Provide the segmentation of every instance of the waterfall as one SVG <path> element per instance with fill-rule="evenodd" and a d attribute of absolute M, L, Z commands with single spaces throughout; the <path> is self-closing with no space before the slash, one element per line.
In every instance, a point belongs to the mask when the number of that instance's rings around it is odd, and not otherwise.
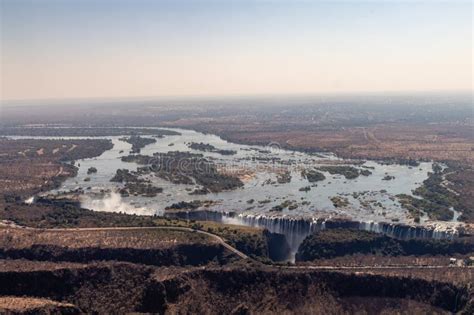
<path fill-rule="evenodd" d="M 229 223 L 264 228 L 273 233 L 277 233 L 285 235 L 291 251 L 291 255 L 290 260 L 294 260 L 294 257 L 300 245 L 307 236 L 313 233 L 324 229 L 347 228 L 351 228 L 384 234 L 393 237 L 401 239 L 421 238 L 448 239 L 452 239 L 456 237 L 458 233 L 456 230 L 442 229 L 438 227 L 424 226 L 412 226 L 404 224 L 383 222 L 365 221 L 354 221 L 346 219 L 328 218 L 300 218 L 278 215 L 271 216 L 251 214 L 237 214 L 233 212 L 223 212 L 207 210 L 197 210 L 193 211 L 181 211 L 173 213 L 167 213 L 166 216 L 175 217 L 191 220 L 208 220 L 223 223 Z"/>
<path fill-rule="evenodd" d="M 278 216 L 272 217 L 262 215 L 240 214 L 237 217 L 242 224 L 255 227 L 262 227 L 268 229 L 270 232 L 284 234 L 290 247 L 290 255 L 289 259 L 293 261 L 299 246 L 307 236 L 316 231 L 324 229 L 325 225 L 325 220 L 309 220 L 287 217 Z"/>
<path fill-rule="evenodd" d="M 387 235 L 401 239 L 421 238 L 448 239 L 454 239 L 457 235 L 457 231 L 453 230 L 444 230 L 437 227 L 409 226 L 410 225 L 368 221 L 369 222 L 359 222 L 359 229 L 378 233 L 382 233 Z"/>
<path fill-rule="evenodd" d="M 267 229 L 271 232 L 283 234 L 285 235 L 290 246 L 293 257 L 296 253 L 300 245 L 307 236 L 317 231 L 325 229 L 344 228 L 351 228 L 369 231 L 383 234 L 400 239 L 423 238 L 448 239 L 452 239 L 457 236 L 457 231 L 453 230 L 443 230 L 438 228 L 406 225 L 383 222 L 375 222 L 371 221 L 365 222 L 337 219 L 333 219 L 311 218 L 313 219 L 278 216 L 271 216 L 247 214 L 239 214 L 233 219 L 238 219 L 242 224 L 255 227 L 262 227 Z"/>

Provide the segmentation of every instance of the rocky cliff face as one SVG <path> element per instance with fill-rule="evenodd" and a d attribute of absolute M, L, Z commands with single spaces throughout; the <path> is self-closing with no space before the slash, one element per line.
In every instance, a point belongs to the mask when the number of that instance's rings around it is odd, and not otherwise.
<path fill-rule="evenodd" d="M 286 237 L 282 234 L 269 232 L 268 230 L 264 230 L 264 236 L 267 242 L 268 254 L 269 258 L 274 261 L 282 261 L 287 260 L 291 253 L 291 249 L 287 241 Z"/>
<path fill-rule="evenodd" d="M 0 297 L 0 313 L 13 315 L 14 314 L 66 314 L 70 315 L 77 314 L 81 314 L 80 309 L 75 306 L 71 304 L 64 303 L 60 303 L 46 299 L 31 298 L 17 297 Z"/>
<path fill-rule="evenodd" d="M 130 311 L 139 306 L 144 288 L 147 280 L 152 271 L 151 268 L 123 263 L 107 264 L 102 263 L 78 268 L 65 268 L 42 270 L 0 272 L 0 295 L 7 296 L 30 296 L 46 298 L 57 301 L 66 301 L 78 307 L 83 312 L 89 313 L 94 312 L 105 313 Z"/>
<path fill-rule="evenodd" d="M 291 248 L 286 235 L 265 229 L 261 242 L 260 247 L 265 248 L 266 253 L 257 253 L 248 249 L 253 246 L 245 246 L 250 244 L 244 244 L 246 240 L 242 240 L 242 242 L 233 244 L 236 248 L 250 256 L 266 256 L 262 258 L 268 258 L 274 261 L 282 261 L 289 260 L 294 253 L 292 253 Z M 237 219 L 234 213 L 228 213 L 205 210 L 197 210 L 193 211 L 180 211 L 168 212 L 166 216 L 172 218 L 176 218 L 189 220 L 210 221 L 225 223 L 230 218 Z M 241 225 L 246 225 L 243 221 Z M 264 225 L 263 228 L 267 228 Z"/>
<path fill-rule="evenodd" d="M 10 249 L 0 248 L 0 259 L 23 259 L 43 261 L 61 261 L 87 263 L 94 261 L 119 261 L 158 266 L 195 266 L 204 265 L 209 263 L 224 264 L 236 259 L 233 255 L 226 251 L 224 247 L 219 244 L 180 244 L 169 248 L 157 249 L 112 248 L 91 247 L 79 248 L 72 248 L 50 245 L 34 245 L 28 248 L 12 248 Z"/>
<path fill-rule="evenodd" d="M 72 304 L 84 312 L 110 313 L 114 312 L 187 313 L 226 314 L 275 313 L 290 312 L 304 314 L 318 313 L 335 314 L 357 311 L 372 313 L 379 313 L 384 311 L 397 312 L 409 310 L 414 313 L 438 313 L 468 311 L 473 307 L 472 292 L 465 286 L 419 278 L 370 274 L 303 270 L 286 270 L 262 266 L 240 265 L 229 266 L 225 268 L 212 267 L 204 268 L 159 268 L 127 263 L 103 263 L 80 266 L 66 266 L 62 265 L 57 268 L 31 268 L 31 270 L 10 270 L 0 271 L 0 296 L 34 296 Z"/>
<path fill-rule="evenodd" d="M 296 261 L 310 261 L 318 259 L 328 259 L 347 255 L 360 254 L 373 254 L 382 256 L 425 255 L 467 255 L 474 252 L 474 239 L 466 237 L 453 240 L 411 239 L 400 239 L 377 233 L 352 229 L 329 229 L 316 232 L 307 237 L 300 246 L 296 255 Z"/>
<path fill-rule="evenodd" d="M 154 279 L 146 289 L 141 310 L 147 312 L 218 313 L 237 314 L 275 312 L 315 313 L 341 314 L 358 306 L 358 311 L 377 311 L 392 310 L 394 304 L 402 308 L 411 303 L 412 309 L 422 312 L 435 312 L 458 311 L 467 306 L 468 292 L 464 289 L 448 284 L 416 279 L 370 275 L 360 275 L 331 272 L 309 272 L 249 270 L 204 270 L 183 274 L 163 281 Z"/>
<path fill-rule="evenodd" d="M 316 219 L 294 218 L 279 216 L 271 216 L 229 213 L 205 210 L 196 210 L 192 211 L 179 211 L 167 213 L 166 216 L 190 220 L 206 220 L 218 222 L 225 222 L 230 219 L 234 222 L 245 225 L 264 228 L 273 233 L 284 235 L 286 242 L 281 241 L 282 251 L 286 250 L 286 243 L 290 247 L 286 256 L 282 255 L 271 258 L 276 261 L 289 260 L 293 260 L 300 245 L 306 237 L 315 232 L 328 229 L 355 229 L 365 231 L 373 232 L 405 240 L 417 238 L 426 239 L 453 239 L 457 237 L 457 231 L 451 230 L 445 230 L 441 231 L 431 227 L 415 226 L 382 222 L 363 222 L 339 219 Z"/>

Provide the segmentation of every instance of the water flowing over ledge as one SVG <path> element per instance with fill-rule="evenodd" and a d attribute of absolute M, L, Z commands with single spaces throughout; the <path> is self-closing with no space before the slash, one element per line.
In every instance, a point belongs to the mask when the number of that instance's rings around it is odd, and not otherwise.
<path fill-rule="evenodd" d="M 239 177 L 244 182 L 242 187 L 203 194 L 195 193 L 204 190 L 193 178 L 189 183 L 174 183 L 168 179 L 149 173 L 137 175 L 140 183 L 151 185 L 164 191 L 151 196 L 127 191 L 123 182 L 111 182 L 118 170 L 136 172 L 143 166 L 132 161 L 126 162 L 133 145 L 119 136 L 104 136 L 99 138 L 110 139 L 115 146 L 96 158 L 77 160 L 77 176 L 66 180 L 59 188 L 47 193 L 54 195 L 72 195 L 83 208 L 100 211 L 145 215 L 168 215 L 169 209 L 195 209 L 172 205 L 182 203 L 206 204 L 187 214 L 180 214 L 192 219 L 208 220 L 267 228 L 270 232 L 284 234 L 294 253 L 305 237 L 318 230 L 343 227 L 377 232 L 404 239 L 417 238 L 452 239 L 458 234 L 456 226 L 461 226 L 456 211 L 452 222 L 431 221 L 427 215 L 422 216 L 418 225 L 400 202 L 399 195 L 412 196 L 412 192 L 426 180 L 433 167 L 431 162 L 422 162 L 417 166 L 381 163 L 375 161 L 345 160 L 328 153 L 314 154 L 287 150 L 272 146 L 253 146 L 231 143 L 217 136 L 184 129 L 167 129 L 171 134 L 143 147 L 140 154 L 151 157 L 160 154 L 178 151 L 184 154 L 198 154 L 218 167 L 219 172 Z M 318 169 L 325 178 L 316 182 L 309 182 L 308 172 Z M 333 174 L 326 169 L 331 166 L 344 168 Z M 189 159 L 180 159 L 178 166 L 188 165 Z M 202 151 L 201 148 L 216 148 L 210 151 Z M 89 175 L 91 167 L 98 171 Z M 355 172 L 357 178 L 347 177 Z M 25 202 L 36 202 L 30 198 Z M 234 154 L 220 154 L 230 151 Z M 205 178 L 214 181 L 215 177 Z M 152 131 L 148 137 L 153 137 Z"/>
<path fill-rule="evenodd" d="M 423 238 L 426 239 L 454 239 L 460 234 L 456 228 L 434 225 L 436 226 L 414 226 L 403 224 L 370 221 L 364 222 L 347 219 L 333 218 L 297 218 L 278 215 L 272 216 L 248 214 L 237 214 L 233 212 L 225 212 L 205 210 L 198 210 L 196 211 L 184 211 L 170 212 L 165 214 L 166 216 L 192 220 L 207 220 L 225 223 L 266 228 L 271 232 L 285 235 L 286 239 L 291 250 L 291 255 L 290 260 L 295 255 L 300 245 L 307 236 L 314 232 L 324 229 L 349 228 L 369 231 L 383 234 L 401 239 Z"/>

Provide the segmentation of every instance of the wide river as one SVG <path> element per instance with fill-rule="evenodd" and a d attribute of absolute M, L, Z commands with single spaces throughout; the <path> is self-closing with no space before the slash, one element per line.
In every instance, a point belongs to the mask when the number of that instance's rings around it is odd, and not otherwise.
<path fill-rule="evenodd" d="M 243 187 L 234 190 L 204 195 L 190 195 L 197 185 L 175 184 L 153 175 L 146 175 L 154 186 L 163 187 L 163 192 L 153 197 L 130 196 L 125 198 L 116 192 L 124 185 L 110 181 L 118 169 L 136 170 L 139 165 L 121 161 L 121 157 L 129 154 L 132 145 L 118 139 L 122 137 L 99 137 L 113 140 L 114 147 L 98 157 L 75 161 L 79 168 L 77 177 L 67 179 L 54 193 L 66 192 L 79 189 L 85 192 L 80 196 L 83 207 L 99 211 L 110 211 L 141 214 L 164 214 L 165 208 L 176 202 L 198 200 L 212 200 L 213 204 L 205 209 L 246 214 L 265 214 L 269 216 L 278 216 L 316 218 L 330 218 L 341 217 L 360 221 L 413 223 L 396 198 L 397 194 L 412 194 L 412 190 L 420 186 L 432 169 L 432 164 L 425 162 L 415 167 L 394 164 L 386 165 L 371 161 L 345 161 L 329 153 L 311 154 L 281 149 L 276 144 L 267 147 L 236 144 L 226 141 L 215 135 L 205 134 L 190 130 L 173 129 L 182 135 L 159 137 L 157 142 L 146 146 L 141 151 L 141 155 L 152 155 L 157 152 L 182 151 L 202 154 L 217 165 L 222 172 L 238 174 L 244 183 Z M 341 163 L 363 170 L 369 170 L 372 174 L 347 180 L 343 175 L 323 172 L 327 179 L 310 184 L 302 175 L 301 170 Z M 192 150 L 188 145 L 193 142 L 210 144 L 218 149 L 233 150 L 238 153 L 232 155 L 222 155 L 218 153 Z M 290 171 L 292 181 L 285 183 L 278 183 L 277 176 L 285 171 Z M 281 211 L 271 211 L 274 206 L 280 205 L 285 202 L 292 205 L 292 210 L 285 208 Z M 336 208 L 331 198 L 339 197 L 349 203 Z M 95 167 L 98 173 L 86 174 L 89 167 Z M 428 223 L 427 216 L 422 216 L 420 225 Z M 299 189 L 310 186 L 310 190 L 304 191 Z M 392 176 L 392 180 L 383 180 L 387 176 Z"/>

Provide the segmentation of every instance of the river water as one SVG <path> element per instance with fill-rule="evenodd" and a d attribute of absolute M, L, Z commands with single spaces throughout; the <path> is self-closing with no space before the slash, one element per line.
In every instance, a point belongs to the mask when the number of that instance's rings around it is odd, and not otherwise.
<path fill-rule="evenodd" d="M 173 129 L 182 135 L 159 137 L 156 142 L 141 149 L 141 155 L 152 155 L 156 152 L 181 151 L 203 154 L 205 158 L 212 160 L 222 171 L 240 175 L 245 185 L 235 190 L 203 195 L 190 195 L 190 191 L 194 190 L 199 185 L 174 184 L 153 175 L 147 175 L 147 179 L 157 186 L 163 188 L 163 192 L 154 197 L 143 197 L 139 196 L 121 197 L 117 192 L 124 184 L 109 182 L 118 169 L 136 170 L 138 165 L 134 163 L 122 162 L 121 157 L 129 154 L 132 145 L 118 139 L 122 137 L 99 137 L 113 140 L 114 147 L 98 157 L 76 161 L 79 168 L 77 177 L 68 179 L 54 193 L 60 193 L 80 189 L 84 190 L 84 194 L 80 197 L 84 207 L 100 211 L 116 211 L 140 214 L 163 214 L 168 206 L 179 201 L 208 200 L 215 202 L 206 209 L 230 212 L 312 218 L 333 218 L 338 217 L 356 220 L 412 223 L 405 210 L 400 205 L 395 196 L 399 194 L 412 194 L 412 190 L 420 186 L 431 170 L 431 163 L 424 162 L 415 167 L 403 165 L 385 165 L 372 161 L 346 161 L 328 153 L 311 154 L 280 149 L 275 143 L 267 147 L 236 144 L 226 141 L 215 135 L 205 134 L 190 130 Z M 368 176 L 360 176 L 354 179 L 347 179 L 342 175 L 323 172 L 327 179 L 311 184 L 301 174 L 301 170 L 321 166 L 344 163 L 362 170 L 367 169 L 373 173 Z M 218 149 L 235 150 L 236 155 L 222 155 L 218 153 L 192 150 L 187 145 L 192 142 L 201 142 L 213 145 Z M 287 183 L 277 183 L 277 174 L 287 170 L 291 175 L 291 181 Z M 277 212 L 271 210 L 274 206 L 281 205 L 286 199 L 297 208 L 292 210 L 287 208 Z M 330 198 L 336 196 L 347 199 L 348 205 L 336 208 Z M 94 174 L 87 174 L 88 167 L 95 167 L 98 171 Z M 306 192 L 299 189 L 310 185 L 311 190 Z M 382 180 L 387 175 L 395 177 L 391 180 Z"/>
<path fill-rule="evenodd" d="M 456 232 L 458 212 L 452 222 L 431 221 L 424 214 L 419 223 L 414 223 L 407 210 L 401 207 L 396 195 L 401 194 L 413 195 L 412 191 L 421 185 L 432 169 L 432 163 L 424 162 L 415 167 L 395 164 L 387 165 L 372 161 L 348 160 L 341 159 L 330 153 L 312 154 L 281 149 L 276 143 L 266 146 L 253 146 L 237 144 L 226 141 L 215 135 L 180 129 L 169 129 L 179 132 L 181 135 L 166 136 L 141 149 L 140 155 L 151 155 L 158 152 L 180 151 L 200 154 L 217 165 L 219 171 L 239 176 L 244 183 L 243 187 L 228 191 L 203 195 L 190 195 L 192 191 L 201 187 L 197 185 L 174 184 L 152 174 L 141 175 L 155 186 L 163 188 L 163 192 L 153 197 L 133 196 L 123 197 L 118 192 L 125 184 L 110 181 L 118 169 L 137 170 L 141 165 L 122 161 L 120 157 L 129 155 L 132 145 L 119 139 L 123 136 L 99 137 L 60 137 L 66 139 L 71 138 L 89 138 L 110 139 L 114 146 L 100 156 L 76 161 L 78 172 L 76 177 L 67 179 L 60 187 L 44 194 L 68 194 L 72 192 L 78 196 L 82 207 L 97 211 L 116 212 L 147 215 L 162 215 L 167 213 L 166 208 L 177 202 L 199 200 L 213 202 L 202 208 L 206 214 L 206 219 L 230 223 L 264 227 L 273 232 L 284 234 L 290 247 L 289 260 L 293 260 L 298 247 L 306 236 L 315 231 L 326 228 L 329 222 L 352 222 L 352 227 L 373 231 L 404 238 L 417 237 L 451 238 Z M 347 179 L 342 175 L 322 171 L 326 178 L 313 184 L 301 175 L 301 171 L 329 165 L 345 165 L 372 172 L 369 176 L 361 175 L 354 179 Z M 234 150 L 237 154 L 231 155 L 193 150 L 188 145 L 193 142 L 209 144 L 220 150 Z M 290 172 L 291 178 L 290 182 L 279 183 L 277 179 L 282 172 Z M 343 198 L 348 204 L 337 207 L 333 204 L 332 197 Z M 285 202 L 292 205 L 292 209 L 286 207 L 280 211 L 271 210 Z M 96 167 L 97 173 L 87 174 L 89 167 Z M 299 190 L 310 185 L 310 191 Z M 387 176 L 393 176 L 392 180 L 383 180 Z M 41 138 L 55 139 L 59 137 L 36 137 Z M 35 137 L 10 137 L 14 139 Z"/>

